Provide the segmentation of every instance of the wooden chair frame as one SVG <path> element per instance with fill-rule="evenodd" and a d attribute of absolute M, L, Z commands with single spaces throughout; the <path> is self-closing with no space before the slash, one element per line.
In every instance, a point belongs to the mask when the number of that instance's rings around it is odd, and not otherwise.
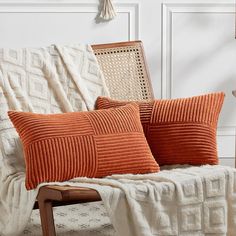
<path fill-rule="evenodd" d="M 134 100 L 149 99 L 153 99 L 153 93 L 143 48 L 141 41 L 126 42 L 106 44 L 94 45 L 92 47 L 100 65 L 104 73 L 106 82 L 108 82 L 108 88 L 112 90 L 112 85 L 110 77 L 109 70 L 112 70 L 112 75 L 116 74 L 120 77 L 120 73 L 115 73 L 116 62 L 112 58 L 113 55 L 118 53 L 122 56 L 120 61 L 122 64 L 123 59 L 128 57 L 132 64 L 130 65 L 134 81 L 133 87 L 129 88 L 129 96 L 134 91 L 135 93 L 127 99 L 123 97 L 124 88 L 121 87 L 117 97 L 117 90 L 115 95 L 111 94 L 111 97 L 118 99 Z M 48 185 L 40 188 L 34 208 L 35 209 L 39 209 L 42 227 L 43 236 L 55 236 L 56 234 L 53 215 L 53 207 L 58 206 L 81 203 L 88 202 L 100 201 L 101 198 L 97 191 L 92 189 L 75 187 L 65 186 Z M 114 83 L 123 78 L 113 77 Z"/>

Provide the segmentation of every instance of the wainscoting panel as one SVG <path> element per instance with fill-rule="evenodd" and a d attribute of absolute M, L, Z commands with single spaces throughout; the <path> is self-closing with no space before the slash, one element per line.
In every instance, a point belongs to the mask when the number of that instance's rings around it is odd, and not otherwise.
<path fill-rule="evenodd" d="M 225 101 L 219 121 L 218 144 L 219 156 L 221 160 L 221 164 L 234 166 L 235 150 L 236 103 L 236 99 L 232 95 L 232 90 L 236 84 L 236 40 L 234 39 L 235 9 L 234 3 L 230 2 L 207 2 L 201 3 L 188 1 L 188 3 L 162 3 L 163 18 L 162 23 L 163 27 L 162 36 L 163 41 L 162 48 L 162 57 L 163 61 L 162 66 L 162 98 L 169 98 L 187 97 L 217 91 L 224 91 L 226 95 Z"/>
<path fill-rule="evenodd" d="M 217 137 L 218 149 L 218 153 L 220 160 L 220 164 L 230 166 L 235 166 L 235 141 L 236 143 L 235 137 L 236 131 L 234 127 L 230 127 L 226 128 L 218 128 Z"/>
<path fill-rule="evenodd" d="M 117 18 L 113 21 L 103 23 L 96 19 L 98 11 L 98 1 L 51 1 L 39 2 L 33 1 L 13 3 L 13 2 L 0 2 L 0 33 L 1 31 L 0 43 L 1 47 L 8 46 L 17 46 L 15 47 L 46 45 L 52 43 L 73 43 L 77 42 L 96 43 L 122 41 L 133 40 L 139 37 L 139 7 L 138 3 L 123 3 L 117 5 Z"/>

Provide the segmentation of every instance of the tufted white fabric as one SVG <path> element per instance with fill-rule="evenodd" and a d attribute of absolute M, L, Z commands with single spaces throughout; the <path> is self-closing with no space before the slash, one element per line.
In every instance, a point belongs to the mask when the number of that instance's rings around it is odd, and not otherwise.
<path fill-rule="evenodd" d="M 236 169 L 222 166 L 211 166 L 207 165 L 199 167 L 187 167 L 161 171 L 155 174 L 135 175 L 122 175 L 112 176 L 105 179 L 77 179 L 77 182 L 99 184 L 101 185 L 90 185 L 100 193 L 112 223 L 118 235 L 141 236 L 166 235 L 193 236 L 213 235 L 230 236 L 234 236 L 236 231 Z"/>
<path fill-rule="evenodd" d="M 22 146 L 18 136 L 14 128 L 7 115 L 8 110 L 30 111 L 40 113 L 55 113 L 93 109 L 97 96 L 102 95 L 109 95 L 103 76 L 91 47 L 87 45 L 77 44 L 79 45 L 59 46 L 52 46 L 45 48 L 5 49 L 0 49 L 0 184 L 0 235 L 15 235 L 23 230 L 31 213 L 37 191 L 26 191 L 24 182 L 25 176 L 25 166 L 23 158 Z"/>
<path fill-rule="evenodd" d="M 77 213 L 77 223 L 72 226 L 69 219 L 74 218 L 73 214 L 64 215 L 64 220 L 56 213 L 62 211 L 59 209 L 55 210 L 55 218 L 60 222 L 69 222 L 62 227 L 57 228 L 59 235 L 65 235 L 69 233 L 71 229 L 76 231 L 74 235 L 79 234 L 89 236 L 109 235 L 146 236 L 160 235 L 191 236 L 217 235 L 224 236 L 234 236 L 236 231 L 236 169 L 222 166 L 211 166 L 207 165 L 202 167 L 182 166 L 177 168 L 172 166 L 170 170 L 163 170 L 155 174 L 135 175 L 116 175 L 102 179 L 77 178 L 66 183 L 73 186 L 81 186 L 94 188 L 99 192 L 103 200 L 103 204 L 96 204 L 98 211 L 105 212 L 107 211 L 110 221 L 102 215 L 100 217 L 91 213 L 91 207 L 87 203 L 87 207 L 83 206 L 76 206 L 79 212 L 87 215 L 91 215 L 91 220 L 97 217 L 97 223 L 88 223 L 85 227 L 81 225 L 86 219 L 81 215 Z M 29 224 L 26 229 L 25 233 L 34 232 L 32 226 Z M 37 222 L 36 218 L 31 218 L 31 222 Z M 97 232 L 93 231 L 94 227 L 97 227 Z M 104 204 L 106 211 L 102 209 Z M 69 210 L 64 210 L 65 214 Z M 104 221 L 106 226 L 104 229 Z"/>

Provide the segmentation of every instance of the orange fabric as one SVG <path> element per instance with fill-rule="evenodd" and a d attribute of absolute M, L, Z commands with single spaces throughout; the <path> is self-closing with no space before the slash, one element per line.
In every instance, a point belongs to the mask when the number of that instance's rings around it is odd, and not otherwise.
<path fill-rule="evenodd" d="M 154 156 L 159 165 L 182 164 L 190 164 L 194 165 L 209 164 L 218 164 L 216 137 L 216 131 L 218 118 L 224 99 L 224 93 L 215 93 L 211 94 L 189 98 L 164 100 L 156 100 L 148 102 L 136 102 L 140 108 L 140 117 L 147 140 Z M 124 101 L 117 101 L 102 97 L 98 97 L 96 105 L 97 109 L 104 109 L 121 106 L 130 102 Z"/>
<path fill-rule="evenodd" d="M 140 119 L 138 106 L 135 103 L 119 108 L 100 111 L 84 112 L 78 112 L 59 114 L 51 114 L 47 115 L 24 112 L 8 111 L 9 116 L 19 134 L 23 144 L 24 152 L 26 163 L 26 189 L 34 189 L 38 184 L 44 182 L 63 181 L 82 176 L 91 177 L 102 177 L 113 174 L 123 174 L 130 173 L 137 174 L 153 172 L 157 172 L 159 167 L 152 155 L 144 135 Z"/>

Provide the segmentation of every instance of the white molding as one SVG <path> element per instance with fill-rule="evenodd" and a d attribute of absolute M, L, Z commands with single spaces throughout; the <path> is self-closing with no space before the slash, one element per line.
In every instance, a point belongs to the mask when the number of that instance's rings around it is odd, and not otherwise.
<path fill-rule="evenodd" d="M 119 3 L 115 4 L 117 14 L 118 13 L 128 13 L 129 15 L 129 40 L 136 40 L 140 39 L 140 3 L 138 2 L 134 3 Z"/>
<path fill-rule="evenodd" d="M 172 98 L 173 85 L 172 70 L 172 32 L 173 28 L 172 23 L 174 14 L 195 13 L 208 13 L 212 14 L 217 13 L 231 13 L 235 14 L 235 4 L 233 3 L 220 2 L 214 3 L 206 3 L 163 3 L 162 6 L 162 98 L 165 99 Z M 217 132 L 217 136 L 236 136 L 236 127 L 230 126 L 221 126 L 223 127 L 218 127 Z"/>
<path fill-rule="evenodd" d="M 67 0 L 56 1 L 51 0 L 43 1 L 35 0 L 5 1 L 0 1 L 0 14 L 3 13 L 98 13 L 98 0 L 71 0 L 65 1 Z M 117 14 L 128 14 L 128 26 L 129 30 L 128 39 L 131 40 L 135 40 L 140 39 L 140 3 L 138 0 L 137 2 L 127 3 L 124 2 L 120 3 L 115 3 L 115 6 Z"/>
<path fill-rule="evenodd" d="M 218 127 L 217 130 L 217 136 L 235 136 L 236 134 L 236 127 L 230 127 L 225 126 L 221 127 Z"/>
<path fill-rule="evenodd" d="M 235 151 L 236 146 L 235 144 L 236 140 L 235 137 L 236 131 L 236 127 L 218 127 L 217 132 L 217 137 L 221 137 L 224 138 L 229 137 L 233 138 L 233 144 L 232 144 L 234 147 L 234 152 L 233 156 L 219 156 L 219 157 L 221 164 L 223 163 L 227 163 L 231 166 L 235 166 L 236 162 L 235 157 Z M 226 146 L 225 148 L 227 148 Z"/>
<path fill-rule="evenodd" d="M 181 13 L 181 14 L 188 13 L 208 13 L 212 14 L 217 13 L 235 13 L 235 3 L 216 2 L 218 3 L 163 3 L 162 6 L 162 80 L 162 98 L 166 99 L 167 98 L 172 98 L 173 85 L 172 70 L 172 25 L 173 15 Z"/>

